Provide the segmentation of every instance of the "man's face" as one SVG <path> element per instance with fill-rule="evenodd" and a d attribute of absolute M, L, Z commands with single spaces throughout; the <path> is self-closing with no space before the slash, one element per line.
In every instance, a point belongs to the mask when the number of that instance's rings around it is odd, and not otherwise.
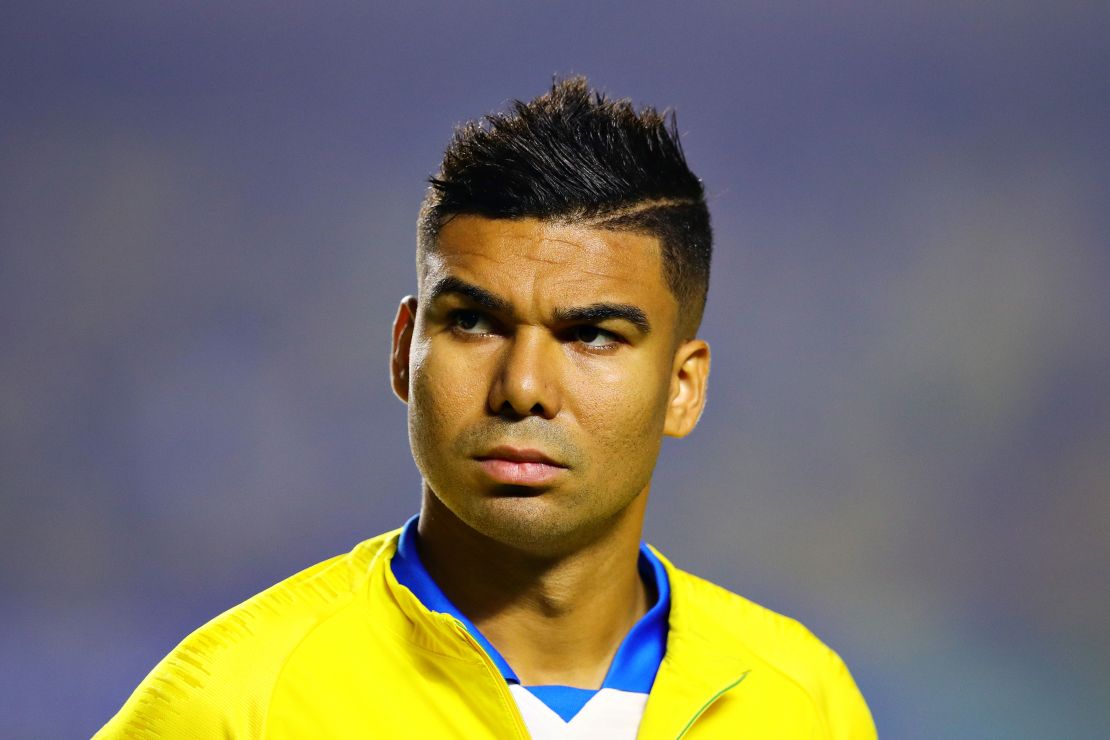
<path fill-rule="evenodd" d="M 409 404 L 409 433 L 414 457 L 430 493 L 465 524 L 492 539 L 529 550 L 550 552 L 600 536 L 639 501 L 641 511 L 664 432 L 681 436 L 694 427 L 703 402 L 709 350 L 700 340 L 677 341 L 678 303 L 664 280 L 658 240 L 649 236 L 527 219 L 509 220 L 457 215 L 441 229 L 435 248 L 424 255 L 418 300 L 403 301 L 394 332 L 394 388 Z"/>

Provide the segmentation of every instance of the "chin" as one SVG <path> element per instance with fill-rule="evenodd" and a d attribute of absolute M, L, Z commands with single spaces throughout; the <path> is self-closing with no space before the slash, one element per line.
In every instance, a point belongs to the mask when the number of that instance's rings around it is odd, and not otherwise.
<path fill-rule="evenodd" d="M 469 502 L 457 508 L 447 504 L 461 521 L 482 535 L 512 549 L 540 557 L 554 557 L 573 552 L 611 529 L 613 520 L 617 515 L 591 510 L 580 502 L 576 505 L 558 505 L 553 496 L 530 495 L 493 497 Z"/>
<path fill-rule="evenodd" d="M 536 554 L 558 552 L 576 539 L 576 532 L 581 529 L 583 523 L 574 521 L 568 512 L 562 510 L 541 494 L 537 495 L 507 496 L 485 499 L 471 512 L 473 521 L 467 521 L 472 527 L 484 535 L 512 548 Z"/>

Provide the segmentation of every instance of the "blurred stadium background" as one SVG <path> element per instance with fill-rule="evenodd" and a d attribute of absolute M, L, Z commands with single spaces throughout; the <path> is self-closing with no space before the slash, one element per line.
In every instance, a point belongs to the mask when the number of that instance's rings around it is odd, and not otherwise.
<path fill-rule="evenodd" d="M 423 189 L 454 124 L 544 91 L 554 74 L 583 73 L 614 96 L 676 109 L 688 156 L 710 191 L 718 248 L 704 334 L 715 348 L 710 407 L 692 438 L 665 446 L 649 510 L 648 537 L 681 565 L 805 622 L 846 657 L 886 738 L 1101 737 L 1110 725 L 1110 161 L 1110 6 L 1098 2 L 970 3 L 214 3 L 4 3 L 0 29 L 0 735 L 12 738 L 80 737 L 96 731 L 158 659 L 194 626 L 281 578 L 399 524 L 417 508 L 419 483 L 404 436 L 404 409 L 386 386 L 388 329 L 398 298 L 413 287 L 414 220 Z"/>

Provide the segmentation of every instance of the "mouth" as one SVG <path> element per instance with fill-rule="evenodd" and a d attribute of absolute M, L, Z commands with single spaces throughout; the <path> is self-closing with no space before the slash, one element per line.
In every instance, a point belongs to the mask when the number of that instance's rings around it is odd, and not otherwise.
<path fill-rule="evenodd" d="M 539 450 L 499 446 L 479 455 L 475 458 L 486 475 L 497 483 L 520 486 L 541 486 L 551 483 L 568 469 Z"/>

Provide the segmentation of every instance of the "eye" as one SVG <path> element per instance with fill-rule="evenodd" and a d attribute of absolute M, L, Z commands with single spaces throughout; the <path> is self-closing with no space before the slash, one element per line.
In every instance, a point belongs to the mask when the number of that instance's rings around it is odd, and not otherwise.
<path fill-rule="evenodd" d="M 477 335 L 490 333 L 492 328 L 489 320 L 478 311 L 462 309 L 454 311 L 449 315 L 450 325 L 455 329 L 463 333 Z"/>
<path fill-rule="evenodd" d="M 608 348 L 616 345 L 619 339 L 616 335 L 592 325 L 582 325 L 574 328 L 571 333 L 575 341 L 577 341 L 589 347 L 597 349 L 604 348 Z"/>

